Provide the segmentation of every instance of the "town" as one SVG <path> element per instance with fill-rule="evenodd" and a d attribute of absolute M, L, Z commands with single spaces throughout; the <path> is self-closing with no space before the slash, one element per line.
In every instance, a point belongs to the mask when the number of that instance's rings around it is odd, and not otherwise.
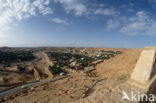
<path fill-rule="evenodd" d="M 69 69 L 78 70 L 83 70 L 87 71 L 88 74 L 88 71 L 92 71 L 95 70 L 95 65 L 99 63 L 105 61 L 103 60 L 108 60 L 110 58 L 115 57 L 113 56 L 123 53 L 119 51 L 112 51 L 96 50 L 92 50 L 70 49 L 71 50 L 66 49 L 64 50 L 61 51 L 63 52 L 47 52 L 48 55 L 52 61 L 54 65 L 53 66 L 49 66 L 49 70 L 53 73 L 51 74 L 58 74 L 63 72 L 66 73 L 65 70 Z"/>

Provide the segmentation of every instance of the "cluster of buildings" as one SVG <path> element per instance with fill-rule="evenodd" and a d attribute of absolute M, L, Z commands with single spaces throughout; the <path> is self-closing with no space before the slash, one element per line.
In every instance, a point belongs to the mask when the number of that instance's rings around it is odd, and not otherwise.
<path fill-rule="evenodd" d="M 50 58 L 54 64 L 54 67 L 63 68 L 61 69 L 66 69 L 83 70 L 91 70 L 90 68 L 94 69 L 94 66 L 99 63 L 110 58 L 115 56 L 116 55 L 122 53 L 118 51 L 117 52 L 115 51 L 109 51 L 99 50 L 89 49 L 73 48 L 66 48 L 64 49 L 58 49 L 58 51 L 50 52 L 48 52 L 48 54 Z"/>

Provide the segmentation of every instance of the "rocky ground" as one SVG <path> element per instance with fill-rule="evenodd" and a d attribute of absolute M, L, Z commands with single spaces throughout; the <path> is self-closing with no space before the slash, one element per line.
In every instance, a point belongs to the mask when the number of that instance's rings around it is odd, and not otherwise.
<path fill-rule="evenodd" d="M 122 100 L 123 93 L 121 92 L 125 91 L 126 93 L 130 93 L 130 91 L 135 91 L 135 92 L 139 91 L 129 86 L 126 82 L 129 78 L 131 73 L 132 72 L 138 58 L 140 54 L 141 50 L 123 50 L 123 54 L 117 56 L 106 61 L 98 65 L 97 64 L 96 70 L 97 68 L 97 72 L 100 78 L 102 78 L 104 79 L 95 86 L 95 89 L 93 88 L 91 93 L 90 93 L 88 97 L 84 98 L 74 101 L 70 102 L 73 103 L 135 103 L 135 101 L 132 101 Z"/>
<path fill-rule="evenodd" d="M 140 54 L 141 50 L 125 49 L 117 49 L 124 52 L 123 53 L 103 62 L 103 63 L 99 64 L 96 66 L 96 70 L 98 75 L 98 77 L 91 77 L 85 76 L 87 75 L 82 72 L 78 73 L 78 72 L 73 73 L 71 76 L 64 79 L 49 83 L 29 90 L 23 91 L 18 94 L 13 95 L 2 98 L 2 102 L 11 103 L 63 103 L 71 103 L 69 102 L 76 103 L 122 103 L 121 100 L 121 93 L 122 89 L 119 88 L 123 85 L 123 88 L 127 88 L 127 86 L 123 84 L 125 83 L 125 82 L 129 77 L 133 69 Z M 123 101 L 123 103 L 128 103 L 124 101 Z"/>

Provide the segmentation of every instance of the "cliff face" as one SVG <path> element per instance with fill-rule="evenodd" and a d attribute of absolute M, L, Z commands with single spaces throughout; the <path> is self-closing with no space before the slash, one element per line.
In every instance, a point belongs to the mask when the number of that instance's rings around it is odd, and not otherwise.
<path fill-rule="evenodd" d="M 36 61 L 29 62 L 25 63 L 21 63 L 15 66 L 7 67 L 4 69 L 11 72 L 25 73 L 30 75 L 34 75 L 34 77 L 36 80 L 40 80 L 41 78 L 45 78 L 49 77 L 47 78 L 52 78 L 53 76 L 51 72 L 49 70 L 49 66 L 52 66 L 53 64 L 46 53 L 42 52 L 37 53 L 35 54 L 36 56 L 36 58 L 41 58 Z"/>
<path fill-rule="evenodd" d="M 52 66 L 53 64 L 46 53 L 42 52 L 38 52 L 40 53 L 35 54 L 39 59 L 40 57 L 39 61 L 36 61 L 28 64 L 27 66 L 27 70 L 33 70 L 33 73 L 36 80 L 40 80 L 42 78 L 48 78 L 46 77 L 50 78 L 54 77 L 53 76 L 51 72 L 49 70 L 49 66 Z"/>
<path fill-rule="evenodd" d="M 42 74 L 43 74 L 50 78 L 54 76 L 52 74 L 49 70 L 49 66 L 52 66 L 53 64 L 46 53 L 42 52 L 41 52 L 37 54 L 41 59 L 41 60 L 35 63 L 36 68 L 38 68 L 38 69 L 41 73 Z"/>
<path fill-rule="evenodd" d="M 17 63 L 13 63 L 7 66 L 3 65 L 0 65 L 0 82 L 1 86 L 0 87 L 0 91 L 3 90 L 4 90 L 23 84 L 37 80 L 49 78 L 52 78 L 53 76 L 51 72 L 49 70 L 49 66 L 52 66 L 53 64 L 46 53 L 42 52 L 38 52 L 40 53 L 34 53 L 35 57 L 35 59 L 31 61 Z"/>
<path fill-rule="evenodd" d="M 38 70 L 37 72 L 37 68 L 36 70 L 34 66 L 33 68 L 34 72 L 34 76 L 36 80 L 40 80 L 40 76 Z"/>

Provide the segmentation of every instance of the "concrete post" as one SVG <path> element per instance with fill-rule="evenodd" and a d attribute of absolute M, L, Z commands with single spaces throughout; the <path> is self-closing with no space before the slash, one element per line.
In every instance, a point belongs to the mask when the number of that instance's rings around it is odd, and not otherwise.
<path fill-rule="evenodd" d="M 156 64 L 155 60 L 156 56 L 156 51 L 154 50 L 143 50 L 140 56 L 134 69 L 131 75 L 130 80 L 128 80 L 128 82 L 129 84 L 144 90 L 146 91 L 150 91 L 148 90 L 150 89 L 152 88 L 153 90 L 155 85 L 152 84 L 155 82 L 156 82 L 155 76 L 156 72 Z"/>

